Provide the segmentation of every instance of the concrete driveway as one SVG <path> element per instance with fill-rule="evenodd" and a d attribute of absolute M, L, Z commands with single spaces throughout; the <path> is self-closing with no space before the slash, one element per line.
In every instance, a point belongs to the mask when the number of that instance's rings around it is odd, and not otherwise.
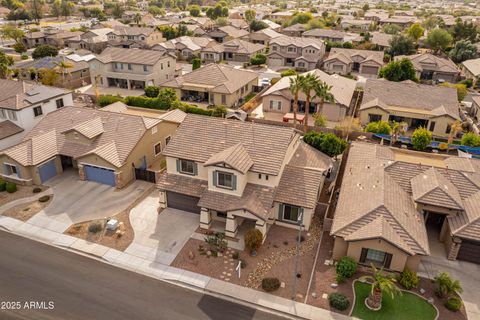
<path fill-rule="evenodd" d="M 463 261 L 451 261 L 447 259 L 445 249 L 443 244 L 437 241 L 430 241 L 430 245 L 431 255 L 424 258 L 422 260 L 419 267 L 418 274 L 423 277 L 432 278 L 439 272 L 447 272 L 455 279 L 459 280 L 463 289 L 462 299 L 463 299 L 469 320 L 480 319 L 480 265 Z"/>
<path fill-rule="evenodd" d="M 28 223 L 42 227 L 48 228 L 53 231 L 62 232 L 72 224 L 84 221 L 99 219 L 117 214 L 128 207 L 146 191 L 153 186 L 152 184 L 144 181 L 135 181 L 124 189 L 118 190 L 110 186 L 88 181 L 80 181 L 77 172 L 73 171 L 67 171 L 62 174 L 48 181 L 46 185 L 50 186 L 53 193 L 54 197 L 50 205 L 29 220 Z M 45 224 L 51 223 L 53 219 L 58 225 L 56 227 L 54 223 L 49 227 Z"/>
<path fill-rule="evenodd" d="M 135 237 L 133 243 L 124 251 L 137 257 L 146 258 L 168 265 L 172 262 L 185 244 L 199 226 L 199 216 L 200 215 L 170 208 L 166 208 L 158 215 L 159 200 L 157 191 L 153 191 L 150 195 L 141 202 L 134 208 L 130 211 L 130 221 L 135 233 Z"/>

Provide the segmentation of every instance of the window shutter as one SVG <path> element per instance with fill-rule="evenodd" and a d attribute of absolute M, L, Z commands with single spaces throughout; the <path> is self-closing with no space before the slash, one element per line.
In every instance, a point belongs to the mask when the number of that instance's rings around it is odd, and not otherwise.
<path fill-rule="evenodd" d="M 217 176 L 216 171 L 213 171 L 212 181 L 214 186 L 217 186 Z"/>
<path fill-rule="evenodd" d="M 360 263 L 364 263 L 366 258 L 368 249 L 364 248 L 362 248 L 360 257 L 359 261 Z"/>
<path fill-rule="evenodd" d="M 18 178 L 21 178 L 21 172 L 19 166 L 15 166 Z"/>
<path fill-rule="evenodd" d="M 194 175 L 196 176 L 198 173 L 198 165 L 195 161 L 194 163 L 193 170 Z"/>
<path fill-rule="evenodd" d="M 391 268 L 390 267 L 393 255 L 388 253 L 386 253 L 386 255 L 384 263 L 384 267 L 387 269 Z"/>
<path fill-rule="evenodd" d="M 279 220 L 283 220 L 284 206 L 284 204 L 279 204 L 279 214 L 278 218 Z"/>
<path fill-rule="evenodd" d="M 232 189 L 235 190 L 237 189 L 237 179 L 236 175 L 233 175 L 232 178 Z"/>
<path fill-rule="evenodd" d="M 270 100 L 270 109 L 273 109 L 273 100 Z"/>
<path fill-rule="evenodd" d="M 301 218 L 303 219 L 299 220 L 301 221 L 299 222 L 303 224 L 304 218 L 303 213 L 304 215 L 304 210 L 303 208 L 299 208 L 299 214 L 301 214 Z M 297 219 L 298 221 L 298 218 Z"/>
<path fill-rule="evenodd" d="M 177 172 L 180 172 L 180 160 L 178 159 L 176 159 L 176 166 Z"/>
<path fill-rule="evenodd" d="M 6 176 L 7 174 L 8 176 L 9 172 L 7 164 L 3 164 L 3 171 Z"/>

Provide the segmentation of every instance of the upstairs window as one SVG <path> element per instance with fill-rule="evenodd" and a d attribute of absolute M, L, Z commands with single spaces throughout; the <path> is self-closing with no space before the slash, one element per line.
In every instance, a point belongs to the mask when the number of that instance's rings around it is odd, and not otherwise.
<path fill-rule="evenodd" d="M 35 107 L 33 108 L 34 116 L 35 117 L 41 116 L 43 114 L 42 107 L 40 106 Z"/>
<path fill-rule="evenodd" d="M 64 103 L 63 99 L 58 99 L 55 101 L 57 109 L 64 107 Z"/>
<path fill-rule="evenodd" d="M 234 174 L 226 172 L 219 171 L 215 171 L 213 174 L 213 182 L 216 187 L 234 190 L 236 189 L 236 177 Z"/>
<path fill-rule="evenodd" d="M 197 173 L 197 164 L 193 161 L 181 159 L 177 159 L 177 171 L 184 174 L 192 175 L 196 175 Z"/>

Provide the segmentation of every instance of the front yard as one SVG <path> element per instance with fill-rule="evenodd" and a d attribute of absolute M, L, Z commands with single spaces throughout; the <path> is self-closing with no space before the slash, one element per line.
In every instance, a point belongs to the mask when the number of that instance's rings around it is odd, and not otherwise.
<path fill-rule="evenodd" d="M 38 199 L 27 203 L 21 204 L 9 209 L 2 213 L 2 215 L 17 219 L 25 222 L 31 218 L 49 205 L 53 199 L 53 195 L 45 195 L 38 198 Z"/>
<path fill-rule="evenodd" d="M 408 292 L 404 292 L 393 299 L 390 295 L 383 295 L 382 304 L 382 308 L 377 311 L 372 311 L 366 307 L 365 300 L 368 296 L 371 290 L 371 285 L 366 283 L 361 283 L 359 280 L 354 283 L 355 294 L 356 296 L 352 314 L 351 315 L 358 318 L 368 320 L 381 320 L 385 319 L 394 320 L 410 320 L 414 319 L 431 320 L 436 319 L 437 313 L 435 308 L 423 298 Z"/>
<path fill-rule="evenodd" d="M 34 189 L 39 189 L 35 191 L 42 192 L 48 189 L 48 187 L 46 186 L 30 186 L 16 185 L 17 191 L 11 193 L 4 191 L 0 192 L 0 207 L 10 202 L 18 199 L 25 198 L 35 195 L 34 191 Z"/>

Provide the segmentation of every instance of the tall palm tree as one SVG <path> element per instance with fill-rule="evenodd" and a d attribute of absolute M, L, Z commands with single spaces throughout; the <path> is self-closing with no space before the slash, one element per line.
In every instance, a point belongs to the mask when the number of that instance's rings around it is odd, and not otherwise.
<path fill-rule="evenodd" d="M 382 300 L 382 294 L 384 293 L 391 296 L 393 300 L 396 294 L 401 294 L 400 289 L 396 285 L 396 280 L 392 274 L 385 275 L 383 272 L 383 266 L 381 269 L 377 269 L 373 264 L 371 265 L 373 274 L 372 276 L 369 275 L 360 277 L 360 281 L 371 281 L 371 291 L 367 299 L 367 304 L 373 309 L 378 310 L 381 308 Z"/>
<path fill-rule="evenodd" d="M 390 145 L 392 145 L 396 143 L 399 137 L 405 134 L 406 130 L 407 123 L 405 122 L 398 122 L 394 121 L 391 127 L 390 136 L 391 136 L 390 141 Z"/>
<path fill-rule="evenodd" d="M 138 25 L 136 26 L 140 25 L 141 20 L 142 22 L 142 17 L 140 13 L 136 13 L 133 18 L 134 22 Z"/>
<path fill-rule="evenodd" d="M 317 103 L 316 110 L 316 114 L 320 113 L 320 115 L 323 111 L 324 102 L 334 102 L 334 96 L 331 92 L 332 86 L 328 85 L 326 82 L 319 80 L 315 85 L 313 89 L 314 91 L 314 95 L 312 98 L 312 100 L 318 99 L 320 101 Z"/>
<path fill-rule="evenodd" d="M 450 131 L 447 142 L 448 143 L 448 147 L 447 152 L 447 154 L 450 149 L 450 145 L 454 142 L 453 141 L 457 134 L 463 130 L 462 123 L 458 120 L 457 120 L 451 124 L 450 127 Z"/>
<path fill-rule="evenodd" d="M 299 92 L 300 92 L 304 76 L 299 75 L 295 75 L 297 76 L 290 77 L 290 88 L 289 86 L 290 91 L 294 97 L 293 106 L 293 110 L 294 126 L 296 127 L 297 123 L 298 103 Z"/>
<path fill-rule="evenodd" d="M 305 75 L 303 81 L 301 81 L 301 90 L 305 95 L 306 96 L 305 101 L 305 112 L 304 131 L 306 132 L 308 129 L 308 121 L 309 109 L 312 98 L 313 94 L 314 95 L 313 91 L 320 81 L 317 76 L 312 73 L 308 73 L 310 74 Z"/>
<path fill-rule="evenodd" d="M 65 86 L 65 73 L 68 73 L 71 77 L 71 75 L 68 69 L 70 69 L 74 67 L 72 63 L 68 62 L 63 59 L 57 62 L 52 62 L 55 64 L 56 68 L 60 69 L 62 76 L 63 86 Z"/>

